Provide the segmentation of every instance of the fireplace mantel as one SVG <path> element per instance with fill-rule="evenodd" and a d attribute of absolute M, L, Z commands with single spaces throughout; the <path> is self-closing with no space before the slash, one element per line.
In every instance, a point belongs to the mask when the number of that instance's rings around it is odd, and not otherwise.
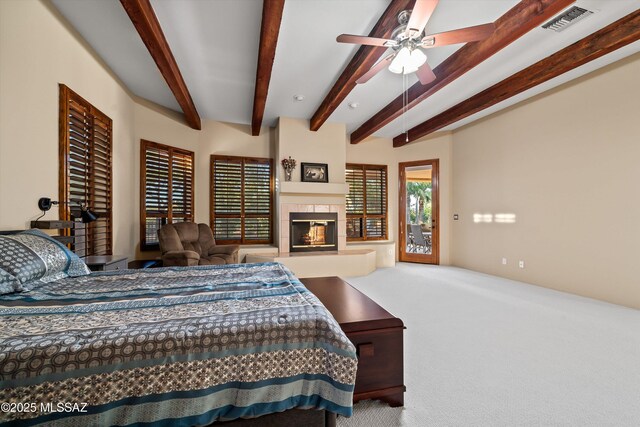
<path fill-rule="evenodd" d="M 336 183 L 324 183 L 306 182 L 284 181 L 280 181 L 280 194 L 294 194 L 335 195 L 344 195 L 348 194 L 349 190 L 348 184 Z"/>

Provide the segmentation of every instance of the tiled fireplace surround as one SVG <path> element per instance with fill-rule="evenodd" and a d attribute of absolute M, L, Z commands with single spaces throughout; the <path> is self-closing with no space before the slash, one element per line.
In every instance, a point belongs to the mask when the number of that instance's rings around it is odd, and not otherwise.
<path fill-rule="evenodd" d="M 280 205 L 279 244 L 279 253 L 289 253 L 289 238 L 290 224 L 289 217 L 291 212 L 304 212 L 308 213 L 315 212 L 336 212 L 338 217 L 338 250 L 346 250 L 346 213 L 344 204 L 308 204 L 282 203 Z"/>

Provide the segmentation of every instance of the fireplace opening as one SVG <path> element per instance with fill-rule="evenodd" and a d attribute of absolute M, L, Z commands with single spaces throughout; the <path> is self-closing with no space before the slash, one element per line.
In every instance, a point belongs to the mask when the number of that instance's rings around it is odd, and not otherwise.
<path fill-rule="evenodd" d="M 330 251 L 337 250 L 337 213 L 290 213 L 290 252 L 319 251 Z"/>

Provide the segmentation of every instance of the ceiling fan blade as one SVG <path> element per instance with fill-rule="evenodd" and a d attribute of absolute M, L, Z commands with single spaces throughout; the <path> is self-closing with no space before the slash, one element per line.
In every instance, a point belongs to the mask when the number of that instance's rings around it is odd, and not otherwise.
<path fill-rule="evenodd" d="M 396 46 L 397 44 L 394 40 L 379 38 L 346 34 L 342 34 L 337 37 L 337 42 L 344 43 L 348 43 L 368 45 L 374 46 L 389 47 Z"/>
<path fill-rule="evenodd" d="M 413 36 L 417 36 L 421 34 L 434 11 L 438 3 L 438 0 L 416 0 L 415 5 L 409 19 L 405 33 L 406 37 Z"/>
<path fill-rule="evenodd" d="M 395 53 L 388 56 L 381 60 L 377 63 L 369 70 L 359 78 L 356 82 L 358 84 L 363 84 L 370 80 L 374 76 L 385 68 L 389 65 L 391 60 L 395 57 Z"/>
<path fill-rule="evenodd" d="M 416 72 L 417 75 L 421 84 L 425 85 L 435 80 L 436 76 L 431 68 L 428 63 L 424 63 Z"/>
<path fill-rule="evenodd" d="M 422 41 L 422 46 L 428 48 L 454 44 L 463 43 L 482 40 L 487 38 L 494 32 L 495 28 L 493 23 L 486 24 L 469 27 L 431 35 L 424 37 Z"/>

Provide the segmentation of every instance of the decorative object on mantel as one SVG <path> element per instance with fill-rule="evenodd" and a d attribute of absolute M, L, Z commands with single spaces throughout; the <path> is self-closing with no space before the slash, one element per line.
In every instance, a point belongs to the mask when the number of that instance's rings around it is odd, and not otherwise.
<path fill-rule="evenodd" d="M 35 220 L 36 228 L 39 221 L 53 205 L 57 205 L 61 203 L 66 204 L 76 204 L 80 207 L 81 213 L 82 223 L 89 223 L 97 220 L 98 216 L 87 207 L 79 200 L 73 199 L 68 202 L 63 202 L 53 201 L 49 198 L 43 197 L 38 200 L 38 208 L 43 212 L 42 215 Z"/>
<path fill-rule="evenodd" d="M 289 158 L 282 159 L 281 163 L 285 171 L 285 180 L 287 181 L 291 181 L 292 173 L 292 172 L 295 168 L 297 164 L 296 160 L 291 158 L 291 156 L 287 157 Z"/>
<path fill-rule="evenodd" d="M 328 164 L 316 163 L 306 163 L 302 162 L 301 165 L 301 173 L 302 171 L 301 180 L 303 182 L 313 182 L 328 183 Z"/>

